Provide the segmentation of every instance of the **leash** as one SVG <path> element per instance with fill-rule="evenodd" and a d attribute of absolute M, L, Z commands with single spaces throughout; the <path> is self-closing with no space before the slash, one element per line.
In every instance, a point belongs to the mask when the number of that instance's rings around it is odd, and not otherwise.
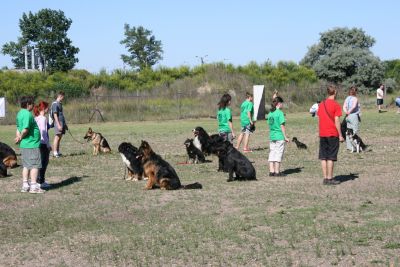
<path fill-rule="evenodd" d="M 68 130 L 66 130 L 70 135 L 72 139 L 76 142 L 80 144 L 85 145 L 85 143 L 79 141 L 74 137 L 68 127 Z"/>

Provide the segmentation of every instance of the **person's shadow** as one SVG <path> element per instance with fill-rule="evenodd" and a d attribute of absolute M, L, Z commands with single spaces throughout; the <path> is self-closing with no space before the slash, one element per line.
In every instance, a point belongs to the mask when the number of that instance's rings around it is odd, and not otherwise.
<path fill-rule="evenodd" d="M 286 175 L 297 173 L 300 173 L 304 167 L 296 167 L 298 168 L 293 168 L 284 170 L 283 173 Z"/>
<path fill-rule="evenodd" d="M 53 190 L 58 189 L 65 186 L 68 186 L 77 182 L 79 182 L 81 181 L 83 177 L 89 177 L 87 176 L 78 177 L 76 176 L 72 176 L 60 182 L 56 183 L 54 183 L 50 184 L 51 188 L 50 186 L 49 190 Z"/>
<path fill-rule="evenodd" d="M 359 177 L 358 173 L 351 173 L 348 175 L 339 175 L 334 178 L 336 180 L 340 182 L 341 183 L 346 182 L 350 180 L 354 180 L 358 178 L 359 178 Z"/>

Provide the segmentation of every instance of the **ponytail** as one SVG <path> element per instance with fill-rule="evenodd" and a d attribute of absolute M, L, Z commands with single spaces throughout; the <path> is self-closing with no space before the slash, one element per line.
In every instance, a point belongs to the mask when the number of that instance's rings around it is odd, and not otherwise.
<path fill-rule="evenodd" d="M 272 101 L 270 111 L 270 112 L 274 112 L 275 111 L 277 106 L 279 103 L 283 103 L 284 102 L 282 98 L 279 96 L 275 97 Z"/>

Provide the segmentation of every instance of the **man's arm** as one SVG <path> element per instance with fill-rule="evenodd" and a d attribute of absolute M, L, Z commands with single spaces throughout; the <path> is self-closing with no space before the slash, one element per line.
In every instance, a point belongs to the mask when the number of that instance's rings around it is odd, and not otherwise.
<path fill-rule="evenodd" d="M 341 132 L 340 117 L 335 116 L 335 125 L 337 130 L 339 134 L 339 141 L 342 142 L 344 141 L 344 139 Z"/>

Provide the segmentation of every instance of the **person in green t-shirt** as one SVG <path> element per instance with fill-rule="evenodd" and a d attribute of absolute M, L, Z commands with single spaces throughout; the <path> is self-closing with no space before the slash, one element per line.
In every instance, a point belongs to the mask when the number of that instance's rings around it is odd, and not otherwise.
<path fill-rule="evenodd" d="M 219 135 L 224 138 L 224 141 L 227 141 L 232 142 L 232 141 L 235 137 L 234 130 L 233 132 L 232 114 L 231 110 L 229 107 L 231 103 L 231 96 L 228 94 L 224 94 L 218 104 L 217 118 L 218 122 L 218 127 Z"/>
<path fill-rule="evenodd" d="M 270 133 L 270 145 L 269 162 L 270 176 L 284 176 L 280 171 L 280 166 L 283 156 L 285 148 L 285 143 L 290 141 L 289 140 L 286 135 L 285 120 L 284 114 L 281 110 L 283 102 L 283 100 L 279 95 L 273 99 L 270 111 L 267 117 L 267 122 L 269 127 Z"/>
<path fill-rule="evenodd" d="M 23 184 L 21 192 L 39 193 L 43 193 L 44 191 L 37 182 L 38 172 L 41 167 L 40 141 L 40 132 L 37 124 L 31 112 L 34 106 L 33 97 L 25 96 L 21 98 L 21 108 L 16 117 L 16 124 L 17 128 L 16 133 L 15 143 L 19 144 L 20 148 L 23 168 L 22 172 Z M 28 183 L 28 179 L 29 175 L 31 179 L 31 184 Z"/>
<path fill-rule="evenodd" d="M 236 147 L 239 150 L 242 140 L 244 140 L 243 152 L 252 152 L 249 148 L 248 146 L 249 142 L 249 136 L 254 130 L 254 126 L 253 115 L 254 111 L 253 96 L 252 94 L 247 92 L 246 95 L 246 99 L 241 105 L 241 113 L 240 117 L 241 121 L 241 134 L 239 135 Z"/>

